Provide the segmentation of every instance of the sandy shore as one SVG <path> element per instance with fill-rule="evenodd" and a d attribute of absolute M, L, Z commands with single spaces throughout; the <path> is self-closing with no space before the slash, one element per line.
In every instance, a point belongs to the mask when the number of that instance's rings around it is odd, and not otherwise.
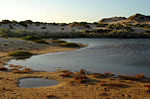
<path fill-rule="evenodd" d="M 6 64 L 6 62 L 10 60 L 11 59 L 13 58 L 9 56 L 8 57 L 8 53 L 12 51 L 23 50 L 31 52 L 31 53 L 36 55 L 37 54 L 51 53 L 53 52 L 68 51 L 74 50 L 78 48 L 69 48 L 57 46 L 57 44 L 55 44 L 49 41 L 49 44 L 41 44 L 35 43 L 31 41 L 26 41 L 21 39 L 15 38 L 10 38 L 4 39 L 6 38 L 0 38 L 0 66 L 2 66 Z"/>
<path fill-rule="evenodd" d="M 76 72 L 66 72 L 66 73 L 60 71 L 54 72 L 29 71 L 31 72 L 28 73 L 15 73 L 12 71 L 7 72 L 5 71 L 0 71 L 0 99 L 150 99 L 150 92 L 148 88 L 143 86 L 148 85 L 150 85 L 150 83 L 144 82 L 139 81 L 127 80 L 120 78 L 113 78 L 109 77 L 105 78 L 97 78 L 92 75 L 86 74 L 81 74 Z M 33 77 L 49 79 L 58 80 L 59 84 L 54 86 L 37 88 L 22 88 L 18 87 L 19 79 L 23 78 L 27 78 L 28 77 Z M 65 48 L 57 46 L 53 46 L 39 45 L 37 46 L 44 46 L 46 47 L 35 49 L 37 48 L 32 47 L 32 49 L 27 49 L 30 51 L 35 54 L 49 53 L 51 52 L 66 51 L 75 50 L 75 48 Z M 7 63 L 6 62 L 12 58 L 12 57 L 7 56 L 8 52 L 9 51 L 1 51 L 0 54 L 0 66 L 2 66 Z M 75 77 L 77 76 L 81 76 L 86 77 L 86 82 L 84 83 L 80 83 L 80 79 L 76 80 Z M 61 76 L 66 74 L 67 73 L 70 75 L 68 76 Z M 146 81 L 150 81 L 148 78 Z"/>
<path fill-rule="evenodd" d="M 34 72 L 27 74 L 18 74 L 11 72 L 0 72 L 0 99 L 148 99 L 150 98 L 150 94 L 148 90 L 149 89 L 143 86 L 149 84 L 147 83 L 128 80 L 124 80 L 119 78 L 95 78 L 90 75 L 85 75 L 89 78 L 88 79 L 86 83 L 80 83 L 76 82 L 73 78 L 69 77 L 70 78 L 65 77 L 61 77 L 62 72 Z M 21 78 L 25 78 L 27 77 L 38 77 L 47 79 L 51 79 L 59 81 L 60 83 L 57 85 L 49 87 L 33 88 L 20 88 L 18 87 L 19 79 Z M 122 84 L 121 86 L 111 85 L 113 86 L 105 85 L 101 85 L 102 83 L 105 84 L 111 84 L 113 83 L 118 84 Z"/>

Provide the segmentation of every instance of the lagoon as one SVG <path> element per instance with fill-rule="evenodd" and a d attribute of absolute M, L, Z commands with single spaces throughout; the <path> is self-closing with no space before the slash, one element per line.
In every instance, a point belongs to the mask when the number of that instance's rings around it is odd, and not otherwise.
<path fill-rule="evenodd" d="M 88 71 L 101 73 L 110 72 L 117 74 L 124 74 L 133 75 L 141 73 L 144 73 L 145 75 L 150 77 L 150 39 L 85 39 L 82 38 L 78 39 L 62 39 L 70 42 L 74 42 L 79 43 L 88 44 L 88 46 L 77 50 L 71 51 L 53 53 L 49 53 L 45 54 L 32 56 L 31 58 L 24 60 L 14 60 L 14 59 L 8 62 L 8 64 L 21 65 L 26 66 L 35 70 L 54 71 L 57 69 L 55 68 L 68 69 L 74 71 L 76 71 L 82 69 L 88 70 Z"/>

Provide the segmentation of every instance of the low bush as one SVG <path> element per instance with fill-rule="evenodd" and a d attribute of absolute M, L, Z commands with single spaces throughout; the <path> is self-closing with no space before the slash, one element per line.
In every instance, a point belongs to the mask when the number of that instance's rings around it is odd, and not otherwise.
<path fill-rule="evenodd" d="M 66 73 L 70 71 L 71 70 L 60 70 L 60 72 Z"/>
<path fill-rule="evenodd" d="M 17 65 L 9 64 L 9 67 L 21 68 L 23 68 L 23 66 L 19 65 Z"/>
<path fill-rule="evenodd" d="M 146 85 L 143 87 L 147 87 L 150 91 L 150 85 Z"/>
<path fill-rule="evenodd" d="M 14 70 L 13 73 L 17 73 L 21 74 L 26 73 L 30 73 L 31 71 L 32 70 L 27 70 L 23 69 L 25 70 Z"/>
<path fill-rule="evenodd" d="M 75 43 L 60 43 L 59 45 L 63 47 L 76 47 L 74 48 L 80 47 L 80 45 Z"/>
<path fill-rule="evenodd" d="M 40 39 L 41 40 L 33 40 L 33 42 L 43 44 L 50 44 L 44 40 Z"/>
<path fill-rule="evenodd" d="M 75 77 L 74 75 L 74 80 L 79 83 L 86 83 L 88 78 L 84 75 L 76 75 Z"/>
<path fill-rule="evenodd" d="M 27 23 L 23 21 L 19 22 L 18 23 L 18 24 L 26 28 L 28 27 Z"/>
<path fill-rule="evenodd" d="M 62 77 L 72 77 L 70 76 L 74 73 L 70 72 L 67 72 L 59 75 Z"/>
<path fill-rule="evenodd" d="M 7 55 L 16 57 L 19 56 L 32 56 L 33 54 L 27 51 L 20 50 L 18 51 L 11 52 Z"/>
<path fill-rule="evenodd" d="M 41 38 L 37 36 L 29 36 L 25 37 L 22 39 L 32 41 L 36 43 L 47 44 L 49 43 L 47 42 Z"/>
<path fill-rule="evenodd" d="M 85 74 L 85 70 L 84 69 L 80 69 L 80 73 L 79 71 L 80 74 Z"/>
<path fill-rule="evenodd" d="M 8 46 L 8 44 L 4 44 L 4 46 Z"/>
<path fill-rule="evenodd" d="M 18 68 L 11 68 L 10 70 L 14 71 L 18 71 L 20 69 Z"/>
<path fill-rule="evenodd" d="M 145 78 L 144 74 L 137 74 L 135 77 L 139 79 L 144 79 Z"/>
<path fill-rule="evenodd" d="M 110 77 L 114 76 L 114 74 L 110 72 L 105 72 L 107 73 L 103 73 L 107 76 L 105 77 Z"/>
<path fill-rule="evenodd" d="M 97 26 L 98 27 L 107 27 L 109 25 L 107 24 L 98 23 Z"/>
<path fill-rule="evenodd" d="M 29 40 L 34 41 L 32 40 L 37 40 L 42 39 L 40 37 L 36 36 L 27 36 L 22 39 L 27 40 Z"/>
<path fill-rule="evenodd" d="M 109 83 L 104 82 L 106 83 L 100 83 L 101 87 L 102 86 L 115 87 L 124 88 L 128 88 L 130 86 L 116 82 L 107 82 Z"/>
<path fill-rule="evenodd" d="M 3 37 L 13 36 L 13 35 L 10 30 L 6 29 L 0 29 L 0 36 Z"/>
<path fill-rule="evenodd" d="M 1 23 L 4 24 L 8 24 L 13 23 L 9 20 L 2 20 Z"/>
<path fill-rule="evenodd" d="M 60 40 L 52 40 L 53 43 L 66 43 L 66 41 Z"/>
<path fill-rule="evenodd" d="M 140 80 L 145 79 L 145 78 L 144 74 L 137 74 L 136 76 L 132 76 L 122 75 L 118 75 L 118 77 L 119 77 L 126 80 Z"/>
<path fill-rule="evenodd" d="M 90 75 L 93 76 L 95 78 L 106 78 L 106 75 L 98 73 L 95 73 Z"/>
<path fill-rule="evenodd" d="M 41 29 L 48 29 L 45 27 L 41 27 Z"/>

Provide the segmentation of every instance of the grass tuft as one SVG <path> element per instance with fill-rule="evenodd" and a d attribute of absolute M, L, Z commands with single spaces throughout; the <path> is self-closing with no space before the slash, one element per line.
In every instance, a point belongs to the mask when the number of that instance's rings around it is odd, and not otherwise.
<path fill-rule="evenodd" d="M 79 83 L 86 83 L 88 78 L 84 75 L 76 75 L 75 77 L 74 75 L 74 80 Z"/>
<path fill-rule="evenodd" d="M 27 51 L 22 50 L 11 52 L 7 55 L 15 57 L 20 56 L 32 56 L 33 54 Z"/>
<path fill-rule="evenodd" d="M 140 80 L 145 79 L 145 78 L 144 74 L 137 74 L 136 76 L 132 76 L 122 75 L 118 75 L 118 77 L 119 77 L 126 80 Z"/>
<path fill-rule="evenodd" d="M 65 73 L 59 75 L 62 77 L 71 77 L 72 73 L 73 72 L 69 72 Z"/>
<path fill-rule="evenodd" d="M 97 73 L 92 74 L 90 75 L 93 76 L 95 78 L 106 78 L 107 76 L 103 74 Z"/>
<path fill-rule="evenodd" d="M 21 70 L 14 70 L 13 73 L 20 73 L 18 74 L 30 73 L 32 71 L 29 69 L 25 69 Z"/>
<path fill-rule="evenodd" d="M 109 83 L 104 82 L 106 83 L 100 83 L 101 87 L 102 86 L 115 87 L 124 88 L 128 88 L 130 86 L 116 82 L 107 82 Z"/>
<path fill-rule="evenodd" d="M 37 36 L 27 36 L 23 38 L 23 40 L 27 40 L 32 41 L 36 43 L 44 44 L 48 44 L 48 42 L 47 42 L 41 38 Z"/>
<path fill-rule="evenodd" d="M 52 40 L 53 43 L 66 43 L 66 41 L 60 40 Z"/>
<path fill-rule="evenodd" d="M 75 43 L 60 43 L 59 45 L 63 47 L 72 47 L 76 48 L 80 47 L 80 45 Z"/>

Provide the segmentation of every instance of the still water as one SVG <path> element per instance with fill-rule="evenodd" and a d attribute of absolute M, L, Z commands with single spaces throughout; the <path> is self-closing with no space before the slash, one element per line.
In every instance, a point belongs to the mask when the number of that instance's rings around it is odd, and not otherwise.
<path fill-rule="evenodd" d="M 74 42 L 87 44 L 90 46 L 73 51 L 62 52 L 52 53 L 45 54 L 32 56 L 31 58 L 24 60 L 12 60 L 8 63 L 13 64 L 26 66 L 32 68 L 36 70 L 53 71 L 57 70 L 56 69 L 56 68 L 69 69 L 75 71 L 82 69 L 80 68 L 93 72 L 98 72 L 102 73 L 107 72 L 111 72 L 117 74 L 126 74 L 133 75 L 141 73 L 144 73 L 145 75 L 150 77 L 150 39 L 63 39 L 70 42 Z"/>
<path fill-rule="evenodd" d="M 21 79 L 19 80 L 20 84 L 19 82 L 19 87 L 24 88 L 31 88 L 44 87 L 53 86 L 58 84 L 58 82 L 54 80 L 39 78 L 23 78 L 25 79 Z"/>

